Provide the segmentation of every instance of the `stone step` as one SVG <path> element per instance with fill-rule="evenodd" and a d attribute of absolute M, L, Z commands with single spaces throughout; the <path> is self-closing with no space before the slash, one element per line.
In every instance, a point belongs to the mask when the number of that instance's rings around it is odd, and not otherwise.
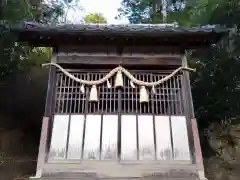
<path fill-rule="evenodd" d="M 140 177 L 102 177 L 96 176 L 96 174 L 85 173 L 77 172 L 62 172 L 48 173 L 44 173 L 40 179 L 41 180 L 144 180 L 142 179 L 147 180 L 197 180 L 199 179 L 197 175 L 192 173 L 181 171 L 172 171 L 170 172 L 166 172 L 158 173 L 146 176 Z"/>

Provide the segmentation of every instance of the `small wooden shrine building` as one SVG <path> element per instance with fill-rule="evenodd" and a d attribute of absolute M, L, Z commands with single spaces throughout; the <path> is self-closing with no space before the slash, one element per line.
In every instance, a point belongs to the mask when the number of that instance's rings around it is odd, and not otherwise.
<path fill-rule="evenodd" d="M 44 46 L 53 47 L 54 51 L 51 62 L 43 66 L 49 66 L 49 78 L 45 112 L 43 120 L 36 175 L 33 179 L 79 179 L 83 180 L 102 179 L 163 179 L 201 180 L 205 179 L 202 157 L 196 120 L 194 114 L 189 77 L 189 72 L 195 71 L 187 66 L 185 51 L 216 43 L 225 34 L 226 30 L 213 27 L 183 28 L 169 24 L 151 25 L 75 25 L 51 26 L 29 23 L 25 23 L 24 27 L 15 27 L 11 30 L 18 34 L 19 41 L 25 41 L 34 46 Z"/>

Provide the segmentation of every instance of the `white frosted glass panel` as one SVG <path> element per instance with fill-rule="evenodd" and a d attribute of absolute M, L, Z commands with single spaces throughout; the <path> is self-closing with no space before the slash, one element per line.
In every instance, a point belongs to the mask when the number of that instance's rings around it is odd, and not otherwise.
<path fill-rule="evenodd" d="M 55 115 L 54 117 L 52 135 L 51 140 L 51 144 L 49 156 L 50 159 L 61 159 L 65 158 L 66 152 L 67 136 L 68 128 L 69 116 L 67 115 Z"/>
<path fill-rule="evenodd" d="M 137 160 L 137 140 L 136 121 L 136 116 L 134 115 L 122 115 L 121 118 L 121 159 L 124 160 Z"/>
<path fill-rule="evenodd" d="M 153 160 L 155 157 L 154 146 L 154 142 L 153 125 L 153 116 L 144 115 L 142 116 L 138 116 L 138 123 L 139 141 L 139 159 L 142 160 Z"/>
<path fill-rule="evenodd" d="M 82 144 L 83 129 L 84 119 L 84 115 L 71 115 L 71 120 L 70 129 L 69 138 L 68 155 L 68 159 L 79 159 L 81 158 Z"/>
<path fill-rule="evenodd" d="M 157 159 L 162 160 L 167 160 L 172 159 L 171 140 L 170 129 L 170 125 L 169 116 L 155 116 L 155 123 L 156 137 L 157 155 Z"/>
<path fill-rule="evenodd" d="M 186 122 L 186 118 L 183 116 L 173 116 L 171 117 L 172 123 L 173 140 L 174 154 L 174 159 L 177 160 L 190 160 L 189 145 L 188 140 L 188 136 Z"/>
<path fill-rule="evenodd" d="M 101 120 L 101 115 L 87 115 L 86 118 L 86 125 L 85 134 L 84 151 L 84 159 L 98 160 L 100 156 L 99 157 L 100 138 Z"/>
<path fill-rule="evenodd" d="M 117 158 L 117 145 L 118 123 L 118 116 L 116 115 L 104 115 L 103 117 L 103 121 L 102 138 L 102 150 L 101 159 L 108 160 L 118 159 Z"/>

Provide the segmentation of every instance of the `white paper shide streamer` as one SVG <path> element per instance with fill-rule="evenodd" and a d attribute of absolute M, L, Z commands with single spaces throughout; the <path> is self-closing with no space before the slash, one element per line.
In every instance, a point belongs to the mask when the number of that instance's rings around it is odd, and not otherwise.
<path fill-rule="evenodd" d="M 112 87 L 108 79 L 107 81 L 107 87 L 110 88 Z"/>
<path fill-rule="evenodd" d="M 82 83 L 80 90 L 82 93 L 85 93 L 84 83 L 83 85 Z"/>

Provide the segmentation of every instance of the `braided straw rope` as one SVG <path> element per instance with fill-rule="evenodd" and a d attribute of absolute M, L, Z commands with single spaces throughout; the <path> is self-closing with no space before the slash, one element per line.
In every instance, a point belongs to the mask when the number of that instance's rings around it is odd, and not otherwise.
<path fill-rule="evenodd" d="M 61 71 L 67 76 L 73 80 L 82 84 L 89 85 L 98 85 L 103 83 L 113 76 L 113 75 L 119 71 L 120 71 L 126 75 L 132 82 L 140 86 L 155 86 L 159 85 L 173 77 L 174 75 L 183 70 L 191 71 L 195 72 L 197 70 L 190 68 L 184 67 L 180 67 L 172 72 L 171 74 L 157 81 L 153 82 L 146 82 L 136 79 L 131 73 L 121 66 L 117 67 L 110 71 L 107 75 L 100 79 L 95 81 L 89 81 L 80 79 L 71 74 L 59 65 L 55 63 L 51 62 L 52 63 L 47 63 L 42 65 L 43 67 L 45 66 L 49 66 L 51 65 L 56 67 Z"/>

